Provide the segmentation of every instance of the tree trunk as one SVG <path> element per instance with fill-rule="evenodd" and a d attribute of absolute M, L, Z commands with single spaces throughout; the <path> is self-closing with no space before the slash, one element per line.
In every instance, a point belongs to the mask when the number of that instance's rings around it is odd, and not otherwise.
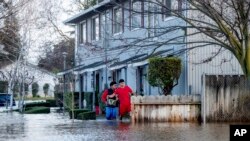
<path fill-rule="evenodd" d="M 245 72 L 244 72 L 247 78 L 250 80 L 250 47 L 247 47 L 246 52 L 245 65 Z"/>

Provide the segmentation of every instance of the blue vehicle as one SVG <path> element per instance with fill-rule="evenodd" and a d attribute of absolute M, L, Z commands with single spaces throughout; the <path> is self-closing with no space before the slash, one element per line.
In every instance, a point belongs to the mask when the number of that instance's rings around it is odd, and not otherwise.
<path fill-rule="evenodd" d="M 11 96 L 10 94 L 2 93 L 0 93 L 0 108 L 2 106 L 6 106 L 6 105 L 10 106 L 10 102 Z M 17 106 L 16 105 L 14 98 L 13 99 L 13 106 Z"/>

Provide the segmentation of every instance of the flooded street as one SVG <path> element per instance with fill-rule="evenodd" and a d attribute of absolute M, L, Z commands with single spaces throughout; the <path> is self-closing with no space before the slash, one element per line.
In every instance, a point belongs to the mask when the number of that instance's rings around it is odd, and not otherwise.
<path fill-rule="evenodd" d="M 229 124 L 210 124 L 202 125 L 194 123 L 143 123 L 133 124 L 128 121 L 118 122 L 120 121 L 107 121 L 104 119 L 98 119 L 95 121 L 86 121 L 74 120 L 74 124 L 69 118 L 68 115 L 64 115 L 56 112 L 52 108 L 52 112 L 49 114 L 37 114 L 32 115 L 27 114 L 23 115 L 16 112 L 10 113 L 0 113 L 0 140 L 7 141 L 77 141 L 102 140 L 106 141 L 109 140 L 118 141 L 122 140 L 133 141 L 143 141 L 147 140 L 150 141 L 154 140 L 185 141 L 229 141 Z"/>

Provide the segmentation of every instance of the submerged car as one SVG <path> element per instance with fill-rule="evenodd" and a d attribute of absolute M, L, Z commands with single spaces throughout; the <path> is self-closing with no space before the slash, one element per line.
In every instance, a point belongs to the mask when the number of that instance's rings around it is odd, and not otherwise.
<path fill-rule="evenodd" d="M 10 106 L 10 102 L 11 96 L 10 94 L 2 93 L 0 93 L 0 107 L 3 106 L 8 106 L 6 105 Z M 13 97 L 13 102 L 12 106 L 16 106 L 16 103 Z"/>

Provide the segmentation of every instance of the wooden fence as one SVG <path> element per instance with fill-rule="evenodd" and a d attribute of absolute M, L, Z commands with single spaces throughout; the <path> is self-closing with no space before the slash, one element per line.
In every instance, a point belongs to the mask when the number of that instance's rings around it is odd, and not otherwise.
<path fill-rule="evenodd" d="M 203 75 L 203 90 L 204 90 L 202 95 L 202 118 L 204 122 L 209 121 L 207 122 L 216 121 L 250 121 L 250 84 L 248 80 L 243 76 L 235 75 L 228 75 L 224 76 L 220 75 Z"/>
<path fill-rule="evenodd" d="M 171 96 L 167 96 L 133 96 L 131 99 L 132 107 L 131 116 L 132 122 L 145 122 L 143 121 L 152 122 L 195 122 L 199 121 L 201 113 L 200 114 L 201 108 L 201 100 L 200 95 L 185 95 L 179 96 L 175 95 Z"/>

